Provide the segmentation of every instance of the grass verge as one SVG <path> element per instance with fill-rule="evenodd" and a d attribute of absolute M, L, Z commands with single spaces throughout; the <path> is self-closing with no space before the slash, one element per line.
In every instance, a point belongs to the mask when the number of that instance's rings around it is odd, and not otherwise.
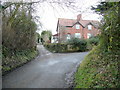
<path fill-rule="evenodd" d="M 119 50 L 118 52 L 106 52 L 103 50 L 98 46 L 99 47 L 94 48 L 86 57 L 80 65 L 80 67 L 79 67 L 77 72 L 75 74 L 75 88 L 116 88 L 120 87 L 119 78 L 118 63 L 120 63 L 119 58 L 118 58 L 120 54 Z"/>

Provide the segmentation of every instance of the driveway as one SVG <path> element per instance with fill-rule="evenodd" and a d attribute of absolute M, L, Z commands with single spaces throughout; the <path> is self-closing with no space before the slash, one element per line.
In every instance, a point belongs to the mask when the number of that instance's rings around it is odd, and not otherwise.
<path fill-rule="evenodd" d="M 35 59 L 21 67 L 20 67 L 12 72 L 8 74 L 3 77 L 3 88 L 64 88 L 66 84 L 66 80 L 65 79 L 67 74 L 71 73 L 76 67 L 76 65 L 80 63 L 88 53 L 88 52 L 70 53 L 51 53 L 44 48 L 43 46 L 39 45 L 37 47 L 40 53 Z"/>

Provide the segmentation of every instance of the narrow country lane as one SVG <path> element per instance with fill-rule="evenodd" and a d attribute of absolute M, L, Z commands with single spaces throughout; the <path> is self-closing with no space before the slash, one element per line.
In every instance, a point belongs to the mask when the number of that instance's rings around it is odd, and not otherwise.
<path fill-rule="evenodd" d="M 35 59 L 21 67 L 8 74 L 3 77 L 3 88 L 62 88 L 64 87 L 66 82 L 65 81 L 66 74 L 71 72 L 75 67 L 77 64 L 81 62 L 88 53 L 88 52 L 70 53 L 51 53 L 45 49 L 42 45 L 39 45 L 37 46 L 40 53 L 38 57 L 35 58 Z"/>

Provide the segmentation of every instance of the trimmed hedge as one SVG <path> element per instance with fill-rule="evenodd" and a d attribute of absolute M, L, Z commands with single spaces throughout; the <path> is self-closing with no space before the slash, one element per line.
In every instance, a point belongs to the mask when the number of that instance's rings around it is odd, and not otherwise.
<path fill-rule="evenodd" d="M 47 43 L 43 45 L 45 46 L 44 47 L 50 51 L 53 52 L 57 53 L 60 52 L 67 52 L 68 50 L 67 44 L 54 43 Z"/>
<path fill-rule="evenodd" d="M 48 43 L 44 44 L 44 47 L 50 51 L 53 52 L 57 53 L 68 52 L 76 52 L 81 51 L 82 52 L 87 50 L 87 42 L 85 41 L 80 40 L 82 41 L 78 42 L 76 43 L 78 44 L 72 43 Z"/>
<path fill-rule="evenodd" d="M 97 36 L 95 37 L 91 37 L 91 38 L 86 40 L 77 38 L 72 38 L 65 43 L 45 43 L 44 45 L 46 48 L 47 49 L 52 52 L 82 52 L 90 50 L 92 50 L 93 47 L 98 45 L 99 43 L 99 37 Z"/>

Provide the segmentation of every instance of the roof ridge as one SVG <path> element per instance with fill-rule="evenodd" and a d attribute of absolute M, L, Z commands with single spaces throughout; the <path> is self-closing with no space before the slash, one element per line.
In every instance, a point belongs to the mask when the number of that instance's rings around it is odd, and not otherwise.
<path fill-rule="evenodd" d="M 59 21 L 59 19 L 70 20 L 74 20 L 75 21 L 76 20 L 77 22 L 77 19 L 73 19 L 63 18 L 58 18 Z M 92 21 L 95 22 L 93 21 L 100 22 L 97 20 L 85 20 L 83 19 L 78 22 L 83 21 Z"/>
<path fill-rule="evenodd" d="M 57 19 L 62 19 L 71 20 L 75 20 L 77 19 L 73 19 L 63 18 L 59 18 Z"/>
<path fill-rule="evenodd" d="M 97 21 L 98 23 L 98 20 L 83 20 L 82 18 L 82 21 Z"/>

